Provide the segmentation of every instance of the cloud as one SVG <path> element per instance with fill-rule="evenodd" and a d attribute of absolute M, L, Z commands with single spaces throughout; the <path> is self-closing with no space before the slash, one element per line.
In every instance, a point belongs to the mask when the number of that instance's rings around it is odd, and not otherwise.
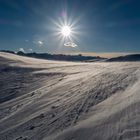
<path fill-rule="evenodd" d="M 23 48 L 19 48 L 19 52 L 20 51 L 25 53 L 25 50 Z"/>
<path fill-rule="evenodd" d="M 33 51 L 30 47 L 29 51 L 32 52 Z"/>
<path fill-rule="evenodd" d="M 68 42 L 63 45 L 67 47 L 72 47 L 73 48 L 77 47 L 77 44 L 76 44 L 72 42 Z"/>
<path fill-rule="evenodd" d="M 39 40 L 37 41 L 33 41 L 33 43 L 37 45 L 39 47 L 43 47 L 44 45 L 44 41 Z"/>
<path fill-rule="evenodd" d="M 43 45 L 43 41 L 38 41 L 39 46 L 40 45 Z"/>

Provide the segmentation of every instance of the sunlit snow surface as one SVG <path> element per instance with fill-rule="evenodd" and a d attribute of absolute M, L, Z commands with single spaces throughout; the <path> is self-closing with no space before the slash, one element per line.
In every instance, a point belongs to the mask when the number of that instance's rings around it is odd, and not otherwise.
<path fill-rule="evenodd" d="M 83 63 L 65 62 L 45 60 L 23 57 L 12 54 L 4 53 L 0 53 L 0 140 L 75 140 L 140 140 L 140 62 L 114 62 Z"/>

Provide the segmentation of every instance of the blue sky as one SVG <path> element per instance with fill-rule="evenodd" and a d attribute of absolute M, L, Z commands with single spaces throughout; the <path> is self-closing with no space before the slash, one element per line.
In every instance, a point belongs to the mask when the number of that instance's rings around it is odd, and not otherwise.
<path fill-rule="evenodd" d="M 0 0 L 0 49 L 12 50 L 16 51 L 22 48 L 27 52 L 31 51 L 42 52 L 62 53 L 65 52 L 77 52 L 75 51 L 84 52 L 140 52 L 140 0 Z M 70 24 L 74 24 L 73 29 L 76 33 L 73 37 L 73 42 L 78 45 L 75 48 L 65 47 L 61 39 L 61 35 L 56 35 L 59 29 L 57 25 L 64 21 L 65 19 Z M 40 40 L 43 43 L 39 43 Z"/>

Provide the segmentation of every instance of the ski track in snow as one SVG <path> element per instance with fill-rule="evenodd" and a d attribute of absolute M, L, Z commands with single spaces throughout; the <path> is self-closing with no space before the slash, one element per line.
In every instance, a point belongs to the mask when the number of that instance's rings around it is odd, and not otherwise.
<path fill-rule="evenodd" d="M 32 58 L 29 58 L 1 52 L 0 55 L 0 126 L 0 140 L 94 140 L 140 140 L 140 107 L 139 109 L 140 101 L 140 62 L 101 62 L 87 63 L 44 60 Z"/>

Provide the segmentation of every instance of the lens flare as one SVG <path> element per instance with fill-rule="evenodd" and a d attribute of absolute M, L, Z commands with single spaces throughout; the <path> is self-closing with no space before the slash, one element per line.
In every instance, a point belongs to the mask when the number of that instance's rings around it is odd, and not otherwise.
<path fill-rule="evenodd" d="M 82 27 L 80 23 L 81 17 L 77 17 L 75 20 L 75 18 L 71 16 L 68 19 L 67 13 L 66 16 L 60 17 L 59 17 L 56 19 L 50 18 L 50 20 L 52 23 L 52 25 L 48 28 L 52 30 L 52 35 L 58 44 L 57 47 L 58 45 L 58 50 L 63 48 L 63 46 L 68 47 L 75 48 L 79 47 L 80 38 L 79 37 L 84 33 L 80 31 L 82 31 Z"/>

